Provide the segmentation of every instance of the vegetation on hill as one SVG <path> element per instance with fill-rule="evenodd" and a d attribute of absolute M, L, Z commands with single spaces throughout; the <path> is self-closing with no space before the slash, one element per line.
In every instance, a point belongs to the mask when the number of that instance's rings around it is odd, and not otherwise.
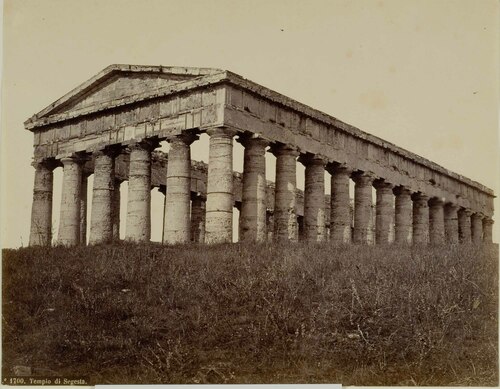
<path fill-rule="evenodd" d="M 94 383 L 340 383 L 352 385 L 498 385 L 498 341 L 498 246 L 410 247 L 347 246 L 335 247 L 324 244 L 174 246 L 123 244 L 73 248 L 30 248 L 3 251 L 3 376 L 12 376 L 13 366 L 30 366 L 46 375 L 88 377 Z"/>

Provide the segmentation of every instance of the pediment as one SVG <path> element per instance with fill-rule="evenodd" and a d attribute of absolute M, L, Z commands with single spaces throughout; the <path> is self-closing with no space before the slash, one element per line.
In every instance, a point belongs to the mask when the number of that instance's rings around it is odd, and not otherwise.
<path fill-rule="evenodd" d="M 89 80 L 73 90 L 32 117 L 29 121 L 38 120 L 52 115 L 61 114 L 77 111 L 83 111 L 127 97 L 165 87 L 194 78 L 216 73 L 222 71 L 218 69 L 177 67 L 151 66 L 121 65 L 111 65 Z"/>

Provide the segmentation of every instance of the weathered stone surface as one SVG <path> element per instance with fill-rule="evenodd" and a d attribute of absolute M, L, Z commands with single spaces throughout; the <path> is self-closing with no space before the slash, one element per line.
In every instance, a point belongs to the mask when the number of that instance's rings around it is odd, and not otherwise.
<path fill-rule="evenodd" d="M 483 216 L 479 214 L 476 213 L 471 215 L 471 234 L 472 242 L 475 244 L 481 244 L 483 241 Z"/>
<path fill-rule="evenodd" d="M 376 244 L 388 244 L 390 240 L 391 225 L 393 224 L 395 211 L 394 206 L 393 184 L 381 180 L 374 181 L 374 186 L 376 189 L 376 221 L 375 225 L 376 231 Z"/>
<path fill-rule="evenodd" d="M 87 211 L 88 201 L 87 197 L 88 185 L 88 174 L 82 170 L 82 179 L 80 197 L 80 244 L 85 245 L 87 241 Z"/>
<path fill-rule="evenodd" d="M 77 245 L 80 241 L 80 219 L 81 209 L 80 202 L 82 175 L 82 166 L 81 161 L 74 157 L 69 157 L 60 159 L 63 164 L 63 183 L 61 199 L 60 216 L 58 236 L 58 243 L 62 245 L 69 246 Z"/>
<path fill-rule="evenodd" d="M 296 148 L 285 145 L 273 145 L 271 150 L 276 157 L 275 203 L 274 208 L 274 240 L 284 240 L 297 241 L 299 232 L 297 224 L 296 205 L 297 207 L 296 184 L 296 158 L 299 154 Z"/>
<path fill-rule="evenodd" d="M 191 241 L 198 243 L 204 243 L 205 239 L 205 221 L 206 203 L 206 199 L 200 195 L 196 195 L 192 197 L 191 210 Z"/>
<path fill-rule="evenodd" d="M 304 164 L 305 168 L 304 212 L 304 228 L 305 240 L 313 242 L 320 242 L 326 240 L 325 227 L 325 192 L 324 177 L 326 160 L 317 156 L 309 155 L 304 155 L 299 157 L 299 161 Z"/>
<path fill-rule="evenodd" d="M 372 184 L 375 178 L 372 174 L 362 173 L 355 173 L 352 177 L 355 183 L 354 198 L 354 220 L 353 243 L 363 243 L 365 244 L 369 242 L 370 219 L 372 200 Z"/>
<path fill-rule="evenodd" d="M 444 211 L 444 203 L 441 199 L 433 198 L 429 200 L 429 236 L 431 244 L 440 244 L 444 243 L 445 239 Z"/>
<path fill-rule="evenodd" d="M 346 244 L 351 243 L 351 229 L 352 219 L 350 211 L 349 180 L 352 170 L 346 166 L 330 166 L 327 168 L 331 175 L 331 179 L 330 232 L 330 241 L 334 244 Z"/>
<path fill-rule="evenodd" d="M 394 189 L 393 191 L 395 195 L 395 242 L 399 244 L 412 244 L 413 216 L 413 204 L 411 198 L 411 192 L 406 188 L 399 186 Z"/>
<path fill-rule="evenodd" d="M 240 217 L 240 240 L 245 241 L 254 241 L 261 242 L 266 241 L 267 237 L 266 208 L 266 190 L 267 186 L 266 177 L 266 172 L 265 155 L 268 142 L 261 138 L 256 136 L 240 136 L 240 142 L 244 147 L 244 159 L 243 174 L 242 197 L 242 203 Z"/>
<path fill-rule="evenodd" d="M 429 207 L 428 205 L 429 197 L 421 193 L 416 193 L 412 195 L 413 205 L 413 244 L 425 244 L 429 243 Z"/>
<path fill-rule="evenodd" d="M 50 246 L 52 238 L 52 211 L 53 189 L 53 170 L 55 166 L 54 161 L 42 161 L 34 164 L 35 170 L 33 197 L 33 201 L 31 215 L 31 226 L 29 244 L 31 246 Z"/>
<path fill-rule="evenodd" d="M 451 244 L 455 244 L 459 242 L 459 238 L 458 215 L 458 207 L 454 204 L 449 203 L 445 205 L 444 212 L 445 234 L 445 239 L 447 243 Z"/>
<path fill-rule="evenodd" d="M 493 192 L 486 187 L 405 150 L 230 72 L 216 69 L 113 65 L 25 122 L 25 127 L 34 133 L 34 154 L 36 162 L 49 158 L 61 160 L 69 155 L 85 155 L 116 144 L 124 146 L 152 138 L 155 142 L 167 139 L 174 139 L 187 131 L 216 133 L 225 129 L 268 139 L 277 151 L 277 176 L 273 201 L 269 193 L 269 186 L 262 177 L 262 162 L 262 154 L 252 155 L 251 146 L 244 156 L 248 166 L 260 166 L 260 171 L 247 167 L 242 177 L 227 173 L 232 167 L 222 165 L 230 158 L 219 150 L 227 149 L 228 140 L 216 136 L 211 143 L 211 153 L 215 166 L 204 167 L 186 163 L 189 158 L 173 146 L 171 169 L 167 169 L 166 161 L 153 157 L 153 164 L 163 165 L 164 169 L 155 169 L 149 176 L 149 185 L 163 185 L 171 179 L 166 197 L 164 241 L 173 243 L 190 241 L 192 222 L 189 218 L 189 196 L 193 193 L 210 193 L 207 203 L 207 241 L 229 241 L 229 218 L 234 202 L 241 207 L 241 239 L 266 240 L 265 213 L 274 207 L 275 238 L 296 240 L 298 232 L 296 216 L 304 210 L 304 231 L 308 239 L 324 240 L 329 232 L 332 242 L 348 242 L 350 234 L 346 221 L 345 210 L 337 200 L 346 195 L 346 176 L 332 176 L 331 212 L 325 213 L 328 206 L 320 205 L 319 184 L 321 180 L 316 166 L 307 167 L 308 181 L 319 187 L 306 194 L 304 208 L 295 189 L 295 157 L 279 150 L 280 145 L 291 145 L 305 155 L 321 156 L 329 166 L 349 166 L 360 172 L 371 172 L 374 176 L 414 193 L 455 205 L 487 219 L 493 216 Z M 454 217 L 447 214 L 445 223 L 443 205 L 431 203 L 430 209 L 415 200 L 413 211 L 413 228 L 408 227 L 409 201 L 406 194 L 400 196 L 396 192 L 395 237 L 396 242 L 409 242 L 412 229 L 415 243 L 453 241 Z M 145 216 L 150 196 L 145 195 L 146 174 L 130 174 L 132 191 L 136 191 L 136 200 L 132 194 L 132 206 L 127 218 L 127 238 L 134 240 L 149 240 L 149 215 Z M 358 183 L 355 190 L 356 206 L 353 238 L 356 243 L 372 241 L 371 210 L 368 200 L 368 187 Z M 41 244 L 49 239 L 47 216 L 48 200 L 42 201 L 41 190 L 33 202 L 43 204 L 39 210 L 34 207 L 30 244 Z M 376 218 L 376 237 L 379 242 L 392 241 L 393 223 L 387 219 L 388 212 L 379 211 Z M 85 203 L 85 181 L 80 186 L 79 237 L 68 237 L 74 231 L 62 232 L 65 242 L 85 241 L 86 222 L 83 207 Z M 138 165 L 137 156 L 121 156 L 117 161 L 117 178 L 130 175 L 121 171 L 124 159 L 130 158 L 131 171 Z M 463 214 L 459 230 L 461 241 L 471 240 Z M 472 228 L 475 242 L 483 233 L 483 222 L 475 221 Z M 94 215 L 101 213 L 106 222 L 94 224 L 109 231 L 107 212 L 100 212 L 98 199 Z M 389 194 L 381 190 L 379 208 L 387 210 Z M 207 175 L 212 175 L 212 189 L 208 190 Z M 116 228 L 111 227 L 111 235 L 116 237 Z M 41 226 L 45 233 L 33 232 Z M 176 165 L 180 160 L 184 161 L 181 169 Z M 100 238 L 91 238 L 92 242 L 100 242 Z M 92 165 L 91 172 L 100 167 Z"/>
<path fill-rule="evenodd" d="M 113 241 L 120 241 L 120 218 L 121 196 L 121 190 L 120 186 L 122 182 L 121 180 L 115 177 L 114 184 L 114 188 L 112 196 L 112 216 L 111 214 L 112 222 L 112 237 Z"/>
<path fill-rule="evenodd" d="M 223 243 L 232 241 L 232 223 L 233 201 L 233 138 L 235 131 L 224 128 L 216 128 L 208 131 L 210 136 L 208 174 L 207 181 L 206 221 L 205 228 L 205 243 Z"/>
<path fill-rule="evenodd" d="M 191 239 L 191 220 L 190 216 L 191 180 L 191 160 L 190 145 L 196 138 L 192 133 L 185 133 L 184 134 L 175 136 L 169 139 L 170 147 L 168 168 L 167 172 L 165 206 L 163 232 L 163 243 L 173 244 L 178 243 L 188 243 Z"/>
<path fill-rule="evenodd" d="M 129 180 L 128 191 L 128 197 L 126 227 L 125 236 L 127 240 L 138 242 L 146 242 L 150 240 L 151 230 L 151 191 L 151 152 L 155 145 L 149 142 L 145 141 L 130 146 Z"/>
<path fill-rule="evenodd" d="M 461 208 L 458 212 L 459 235 L 459 239 L 460 243 L 471 243 L 471 216 L 472 212 L 469 210 Z"/>
<path fill-rule="evenodd" d="M 493 233 L 493 220 L 489 218 L 484 218 L 483 221 L 483 242 L 486 243 L 492 243 L 493 241 L 492 237 Z"/>
<path fill-rule="evenodd" d="M 93 190 L 89 244 L 108 243 L 113 239 L 113 223 L 112 216 L 113 212 L 112 205 L 114 186 L 114 164 L 115 152 L 108 150 L 102 150 L 94 153 L 94 181 Z"/>

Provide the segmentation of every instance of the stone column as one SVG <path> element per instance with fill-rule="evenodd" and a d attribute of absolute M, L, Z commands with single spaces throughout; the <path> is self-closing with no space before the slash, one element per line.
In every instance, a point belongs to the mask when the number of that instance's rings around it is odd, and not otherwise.
<path fill-rule="evenodd" d="M 483 219 L 483 242 L 486 243 L 493 243 L 493 225 L 494 221 L 490 218 L 487 217 Z"/>
<path fill-rule="evenodd" d="M 324 177 L 326 162 L 324 158 L 312 155 L 303 155 L 299 158 L 299 162 L 303 163 L 305 167 L 304 213 L 305 240 L 312 242 L 316 242 L 325 241 L 326 236 L 325 232 L 325 192 Z"/>
<path fill-rule="evenodd" d="M 444 203 L 441 199 L 437 198 L 431 198 L 429 202 L 429 235 L 430 243 L 435 244 L 443 244 L 445 241 L 444 213 Z"/>
<path fill-rule="evenodd" d="M 445 241 L 449 244 L 454 244 L 458 243 L 459 239 L 458 226 L 458 206 L 450 203 L 447 203 L 444 208 L 445 237 Z"/>
<path fill-rule="evenodd" d="M 155 145 L 147 141 L 143 141 L 130 146 L 129 179 L 126 230 L 126 240 L 138 242 L 149 242 L 151 233 L 151 153 Z"/>
<path fill-rule="evenodd" d="M 413 205 L 413 244 L 429 244 L 429 208 L 428 203 L 429 197 L 419 192 L 412 195 Z"/>
<path fill-rule="evenodd" d="M 394 220 L 394 204 L 393 185 L 383 180 L 377 180 L 373 182 L 376 189 L 376 201 L 375 242 L 378 244 L 388 244 L 390 236 L 391 226 Z"/>
<path fill-rule="evenodd" d="M 373 175 L 366 173 L 356 173 L 352 176 L 355 183 L 354 204 L 355 202 L 354 211 L 354 220 L 353 243 L 368 243 L 368 237 L 369 233 L 372 199 L 372 184 L 374 179 Z"/>
<path fill-rule="evenodd" d="M 410 244 L 412 240 L 412 208 L 411 191 L 401 185 L 392 190 L 395 195 L 395 242 L 399 244 Z"/>
<path fill-rule="evenodd" d="M 474 213 L 471 217 L 471 234 L 472 242 L 475 244 L 481 244 L 483 240 L 483 217 L 482 215 L 478 213 Z"/>
<path fill-rule="evenodd" d="M 472 211 L 462 208 L 458 212 L 459 235 L 459 239 L 460 243 L 469 244 L 471 243 L 471 217 Z"/>
<path fill-rule="evenodd" d="M 191 186 L 191 163 L 190 144 L 198 138 L 189 132 L 169 138 L 170 148 L 168 157 L 165 204 L 163 234 L 163 243 L 169 244 L 184 243 L 188 243 L 191 238 L 191 225 L 190 208 Z"/>
<path fill-rule="evenodd" d="M 276 157 L 275 201 L 274 212 L 274 240 L 283 240 L 298 241 L 298 229 L 296 211 L 296 158 L 299 154 L 296 148 L 285 145 L 277 144 L 272 146 L 271 151 Z"/>
<path fill-rule="evenodd" d="M 82 177 L 82 168 L 81 161 L 75 157 L 61 158 L 63 165 L 63 183 L 61 201 L 58 237 L 58 243 L 62 245 L 69 246 L 77 245 L 80 240 L 80 220 L 81 208 L 80 201 Z"/>
<path fill-rule="evenodd" d="M 206 203 L 206 199 L 199 194 L 192 196 L 191 211 L 191 240 L 196 243 L 204 243 L 205 237 L 205 223 Z"/>
<path fill-rule="evenodd" d="M 219 243 L 232 242 L 233 192 L 233 137 L 237 132 L 226 128 L 214 128 L 207 131 L 210 137 L 208 173 L 207 178 L 207 193 L 206 212 L 205 239 L 206 243 Z"/>
<path fill-rule="evenodd" d="M 54 161 L 44 161 L 33 163 L 35 170 L 32 208 L 31 215 L 31 226 L 30 231 L 29 246 L 50 246 L 52 238 L 52 211 L 53 189 L 53 169 L 56 167 Z"/>
<path fill-rule="evenodd" d="M 80 197 L 80 238 L 79 240 L 81 245 L 86 245 L 87 239 L 87 211 L 88 201 L 87 197 L 88 185 L 88 178 L 90 173 L 82 171 L 82 177 Z"/>
<path fill-rule="evenodd" d="M 115 164 L 115 151 L 106 149 L 94 152 L 94 180 L 92 198 L 92 205 L 89 244 L 109 243 L 113 238 L 113 222 L 112 217 L 113 215 L 112 204 L 115 180 L 114 176 Z"/>
<path fill-rule="evenodd" d="M 122 182 L 122 180 L 115 178 L 114 183 L 114 188 L 112 196 L 112 241 L 120 241 L 120 219 L 121 197 L 121 191 L 120 187 Z"/>
<path fill-rule="evenodd" d="M 266 174 L 265 155 L 268 142 L 258 137 L 252 136 L 250 137 L 240 137 L 239 141 L 244 147 L 244 160 L 242 190 L 242 203 L 240 217 L 240 229 L 239 233 L 241 241 L 251 241 L 264 242 L 267 238 L 266 213 Z"/>
<path fill-rule="evenodd" d="M 331 175 L 331 194 L 330 217 L 330 241 L 334 244 L 347 244 L 351 243 L 351 221 L 350 208 L 349 185 L 350 175 L 353 171 L 344 165 L 336 166 L 329 165 L 328 170 Z"/>
<path fill-rule="evenodd" d="M 267 211 L 266 214 L 267 235 L 267 240 L 271 242 L 273 241 L 273 233 L 274 219 L 274 215 L 273 211 Z"/>

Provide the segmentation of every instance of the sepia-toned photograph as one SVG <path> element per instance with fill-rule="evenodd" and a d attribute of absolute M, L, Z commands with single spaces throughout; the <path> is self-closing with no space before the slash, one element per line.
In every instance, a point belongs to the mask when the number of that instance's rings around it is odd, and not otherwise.
<path fill-rule="evenodd" d="M 490 0 L 3 0 L 3 45 L 1 121 L 1 176 L 2 322 L 1 385 L 57 386 L 223 384 L 338 384 L 351 386 L 499 386 L 498 294 L 500 229 L 495 210 L 500 207 L 499 79 L 500 3 Z"/>

